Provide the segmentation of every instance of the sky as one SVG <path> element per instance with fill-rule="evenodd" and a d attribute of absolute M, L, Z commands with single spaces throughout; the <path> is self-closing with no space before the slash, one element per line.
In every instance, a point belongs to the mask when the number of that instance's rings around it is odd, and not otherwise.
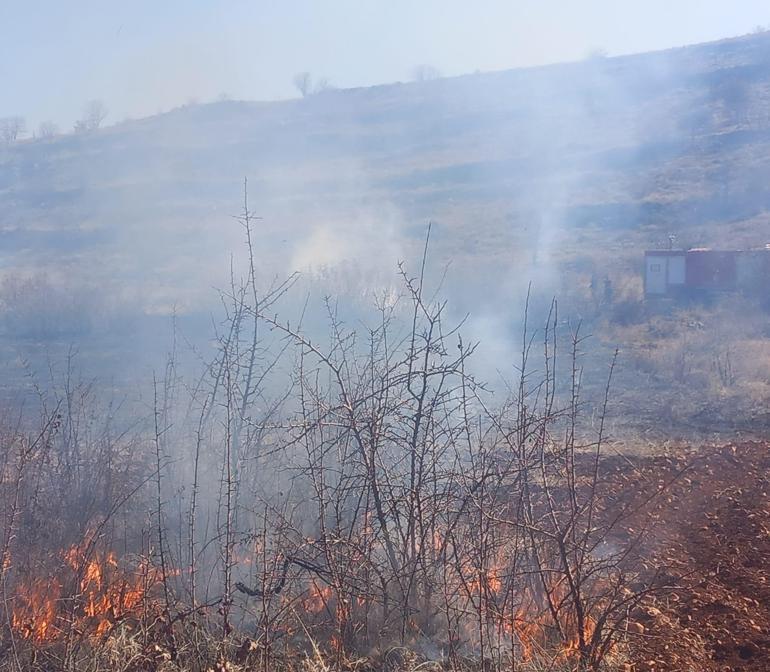
<path fill-rule="evenodd" d="M 445 76 L 577 60 L 598 49 L 617 55 L 667 48 L 745 34 L 760 26 L 770 26 L 770 3 L 763 0 L 394 0 L 0 0 L 0 116 L 25 116 L 30 132 L 42 121 L 53 121 L 66 131 L 81 115 L 87 100 L 102 100 L 110 112 L 106 123 L 155 114 L 186 103 L 212 101 L 224 95 L 233 99 L 270 100 L 296 96 L 292 78 L 303 70 L 343 88 L 409 80 L 418 65 L 430 65 Z"/>

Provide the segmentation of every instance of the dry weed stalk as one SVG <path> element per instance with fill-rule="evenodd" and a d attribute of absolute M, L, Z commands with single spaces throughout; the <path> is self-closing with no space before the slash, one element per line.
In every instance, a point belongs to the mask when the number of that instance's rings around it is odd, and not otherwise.
<path fill-rule="evenodd" d="M 528 306 L 523 316 L 518 376 L 500 402 L 471 372 L 476 345 L 461 339 L 462 323 L 446 324 L 447 304 L 430 291 L 427 268 L 430 227 L 417 275 L 401 266 L 402 295 L 376 303 L 375 318 L 363 328 L 350 328 L 331 299 L 325 303 L 329 337 L 325 344 L 272 313 L 294 282 L 293 276 L 258 292 L 255 221 L 245 197 L 240 222 L 246 233 L 248 264 L 244 279 L 232 272 L 229 290 L 221 294 L 225 318 L 216 335 L 216 352 L 198 379 L 186 384 L 178 373 L 176 334 L 162 382 L 154 381 L 150 440 L 86 436 L 74 387 L 66 385 L 66 415 L 51 413 L 35 441 L 13 437 L 2 445 L 3 581 L 7 641 L 15 669 L 81 669 L 90 655 L 92 670 L 110 660 L 116 669 L 236 669 L 243 664 L 272 670 L 307 650 L 306 668 L 353 669 L 363 657 L 394 646 L 423 654 L 422 670 L 432 658 L 454 669 L 600 668 L 625 634 L 624 621 L 650 588 L 636 563 L 645 524 L 630 537 L 621 535 L 643 507 L 611 510 L 601 472 L 613 360 L 602 400 L 594 406 L 595 436 L 584 438 L 580 328 L 568 335 L 567 376 L 561 375 L 559 353 L 565 342 L 554 301 L 541 330 L 530 330 Z M 83 566 L 115 549 L 145 572 L 140 602 L 125 613 L 110 612 L 99 646 L 83 628 L 84 590 L 62 590 L 51 615 L 57 633 L 41 648 L 28 639 L 19 651 L 19 629 L 13 627 L 13 587 L 20 585 L 19 558 L 32 568 L 86 538 Z M 63 484 L 60 502 L 71 502 L 73 519 L 43 524 L 41 503 Z M 19 529 L 51 529 L 57 543 L 48 547 L 19 540 Z M 80 470 L 89 460 L 101 466 L 96 478 L 87 483 Z M 275 385 L 270 378 L 289 367 L 288 381 Z"/>

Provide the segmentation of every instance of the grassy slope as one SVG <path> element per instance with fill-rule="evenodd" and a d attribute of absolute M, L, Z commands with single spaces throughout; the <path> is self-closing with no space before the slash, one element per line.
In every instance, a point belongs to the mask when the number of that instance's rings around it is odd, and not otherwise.
<path fill-rule="evenodd" d="M 471 242 L 473 255 L 495 254 L 499 245 L 532 239 L 532 226 L 553 226 L 566 253 L 579 252 L 587 239 L 600 238 L 610 244 L 655 245 L 673 230 L 691 242 L 723 244 L 727 236 L 708 224 L 731 222 L 729 241 L 735 245 L 765 242 L 755 234 L 770 199 L 766 179 L 770 139 L 770 36 L 761 35 L 665 52 L 422 83 L 333 92 L 302 101 L 267 104 L 231 102 L 191 107 L 139 121 L 120 124 L 90 137 L 65 136 L 51 141 L 23 143 L 0 154 L 0 228 L 4 252 L 36 246 L 74 253 L 115 240 L 121 227 L 145 232 L 157 222 L 179 221 L 192 215 L 206 223 L 206 213 L 235 210 L 241 177 L 251 176 L 252 199 L 271 220 L 296 225 L 320 211 L 351 217 L 365 204 L 392 203 L 408 223 L 418 225 L 430 216 L 447 227 L 447 246 L 461 251 Z"/>
<path fill-rule="evenodd" d="M 251 205 L 261 216 L 258 254 L 262 264 L 282 271 L 319 254 L 322 261 L 346 257 L 368 269 L 388 254 L 414 259 L 428 219 L 434 220 L 434 255 L 454 262 L 452 293 L 466 306 L 497 315 L 502 304 L 515 321 L 527 280 L 559 295 L 584 292 L 591 274 L 609 275 L 618 287 L 637 291 L 642 250 L 668 243 L 668 233 L 676 233 L 680 245 L 759 246 L 770 239 L 770 34 L 762 34 L 657 53 L 417 83 L 328 92 L 305 100 L 274 103 L 225 102 L 187 107 L 146 119 L 118 124 L 94 134 L 24 142 L 0 151 L 0 268 L 25 267 L 83 279 L 101 291 L 152 312 L 167 312 L 172 304 L 193 307 L 211 296 L 211 285 L 219 285 L 242 235 L 229 216 L 239 210 L 243 176 L 248 176 Z M 687 359 L 693 338 L 684 330 L 663 339 L 651 323 L 609 335 L 632 353 L 624 389 L 642 388 L 644 397 L 671 408 L 660 388 L 692 388 L 691 374 L 673 382 L 654 369 Z M 704 346 L 697 370 L 707 372 L 721 352 Z M 608 352 L 600 352 L 595 367 L 603 368 Z M 329 229 L 332 235 L 317 242 L 315 233 Z M 356 284 L 343 274 L 339 286 Z M 627 402 L 639 412 L 638 398 Z"/>

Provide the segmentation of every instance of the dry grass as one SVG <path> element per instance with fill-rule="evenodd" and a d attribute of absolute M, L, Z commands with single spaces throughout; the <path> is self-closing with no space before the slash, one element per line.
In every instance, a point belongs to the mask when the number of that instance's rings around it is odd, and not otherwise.
<path fill-rule="evenodd" d="M 313 640 L 306 651 L 283 652 L 267 657 L 258 643 L 242 635 L 232 636 L 223 642 L 212 633 L 204 631 L 181 633 L 175 640 L 177 650 L 173 654 L 168 646 L 155 641 L 148 630 L 119 625 L 102 640 L 85 644 L 75 656 L 67 657 L 59 650 L 18 650 L 18 659 L 6 655 L 0 663 L 0 672 L 46 672 L 72 670 L 87 672 L 228 672 L 373 672 L 489 672 L 494 669 L 515 669 L 521 672 L 575 672 L 576 662 L 559 655 L 547 655 L 544 651 L 531 660 L 517 661 L 515 667 L 511 667 L 510 661 L 500 666 L 482 665 L 478 659 L 470 657 L 454 659 L 432 658 L 406 647 L 394 647 L 366 656 L 339 655 L 326 652 Z M 628 648 L 621 644 L 607 658 L 600 669 L 605 672 L 621 672 L 628 669 Z"/>
<path fill-rule="evenodd" d="M 618 345 L 622 350 L 616 385 L 619 400 L 614 412 L 621 415 L 633 434 L 654 426 L 656 439 L 679 436 L 699 440 L 717 435 L 719 440 L 731 439 L 737 433 L 744 435 L 759 433 L 766 424 L 767 407 L 770 400 L 770 343 L 766 331 L 767 314 L 754 302 L 734 296 L 727 296 L 713 305 L 644 305 L 642 318 L 629 324 L 619 324 L 608 319 L 600 320 L 594 331 L 606 345 Z"/>

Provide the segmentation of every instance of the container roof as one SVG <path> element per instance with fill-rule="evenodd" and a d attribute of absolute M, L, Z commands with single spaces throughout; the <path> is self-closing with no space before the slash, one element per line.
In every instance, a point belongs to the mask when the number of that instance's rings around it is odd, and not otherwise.
<path fill-rule="evenodd" d="M 645 256 L 682 256 L 686 254 L 686 250 L 649 250 L 645 252 Z"/>

